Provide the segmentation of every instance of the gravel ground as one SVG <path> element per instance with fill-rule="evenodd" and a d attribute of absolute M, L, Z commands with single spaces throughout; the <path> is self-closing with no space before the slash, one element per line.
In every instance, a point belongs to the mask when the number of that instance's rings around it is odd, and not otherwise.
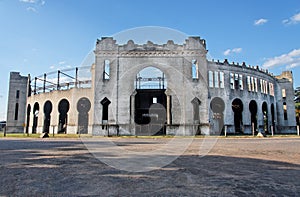
<path fill-rule="evenodd" d="M 0 196 L 300 196 L 300 138 L 238 138 L 218 139 L 206 155 L 201 155 L 201 148 L 205 139 L 201 138 L 195 138 L 183 154 L 177 155 L 173 153 L 169 154 L 160 151 L 160 156 L 176 156 L 176 160 L 169 164 L 151 171 L 137 172 L 129 172 L 114 168 L 102 162 L 101 157 L 111 158 L 115 161 L 124 162 L 123 152 L 118 156 L 110 154 L 111 147 L 101 147 L 101 155 L 93 155 L 81 139 L 22 139 L 0 138 Z M 173 139 L 165 138 L 98 138 L 96 142 L 104 145 L 108 139 L 124 151 L 132 151 L 144 153 L 142 160 L 147 160 L 147 154 L 169 143 Z M 181 140 L 189 140 L 188 137 Z"/>

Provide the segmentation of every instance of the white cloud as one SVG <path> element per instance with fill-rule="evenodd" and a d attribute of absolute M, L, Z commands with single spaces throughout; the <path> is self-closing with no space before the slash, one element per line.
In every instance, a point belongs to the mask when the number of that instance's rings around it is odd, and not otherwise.
<path fill-rule="evenodd" d="M 36 3 L 38 1 L 36 0 L 19 0 L 20 2 L 27 3 Z"/>
<path fill-rule="evenodd" d="M 283 24 L 287 24 L 287 25 L 300 23 L 300 13 L 298 13 L 294 15 L 288 19 L 284 19 L 282 22 Z"/>
<path fill-rule="evenodd" d="M 28 11 L 31 11 L 37 13 L 37 10 L 33 7 L 29 7 L 25 9 Z"/>
<path fill-rule="evenodd" d="M 65 61 L 61 61 L 60 60 L 59 65 L 61 65 L 65 64 Z"/>
<path fill-rule="evenodd" d="M 55 69 L 55 65 L 51 65 L 50 68 L 51 69 Z"/>
<path fill-rule="evenodd" d="M 223 52 L 224 55 L 227 56 L 232 54 L 235 53 L 237 54 L 242 52 L 242 48 L 236 48 L 232 49 L 228 49 Z"/>
<path fill-rule="evenodd" d="M 300 49 L 295 49 L 290 52 L 286 54 L 283 54 L 279 56 L 276 56 L 272 58 L 267 59 L 267 60 L 262 66 L 265 68 L 271 68 L 281 66 L 286 66 L 286 69 L 289 69 L 294 68 L 300 66 Z"/>
<path fill-rule="evenodd" d="M 262 25 L 268 22 L 268 20 L 266 19 L 261 18 L 261 19 L 256 20 L 254 21 L 254 25 L 257 26 Z"/>

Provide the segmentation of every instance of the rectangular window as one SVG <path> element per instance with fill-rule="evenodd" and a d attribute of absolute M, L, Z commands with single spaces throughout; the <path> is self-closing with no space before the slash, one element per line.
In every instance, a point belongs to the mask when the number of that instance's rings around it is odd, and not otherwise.
<path fill-rule="evenodd" d="M 20 95 L 20 90 L 17 90 L 16 93 L 16 99 L 19 99 Z"/>
<path fill-rule="evenodd" d="M 251 77 L 249 76 L 247 76 L 247 79 L 248 91 L 252 91 L 252 89 L 251 85 L 252 85 L 251 81 Z"/>
<path fill-rule="evenodd" d="M 234 74 L 232 73 L 230 73 L 230 88 L 233 89 L 234 89 Z"/>
<path fill-rule="evenodd" d="M 262 94 L 263 92 L 263 81 L 264 80 L 260 79 L 260 88 Z"/>
<path fill-rule="evenodd" d="M 287 112 L 287 106 L 285 102 L 283 104 L 284 116 L 284 120 L 287 120 L 288 119 Z"/>
<path fill-rule="evenodd" d="M 15 118 L 13 119 L 18 120 L 19 104 L 17 102 L 15 105 Z"/>
<path fill-rule="evenodd" d="M 222 72 L 220 72 L 220 88 L 224 88 L 224 73 Z"/>
<path fill-rule="evenodd" d="M 286 97 L 286 90 L 284 89 L 282 89 L 282 98 L 285 99 Z"/>
<path fill-rule="evenodd" d="M 105 80 L 109 80 L 110 78 L 110 61 L 109 60 L 105 60 L 104 63 L 104 71 L 103 75 L 104 75 L 103 79 Z"/>
<path fill-rule="evenodd" d="M 219 88 L 219 76 L 218 73 L 219 75 L 218 71 L 214 71 L 214 84 L 215 88 Z"/>
<path fill-rule="evenodd" d="M 214 86 L 213 81 L 214 83 L 213 79 L 214 81 L 213 76 L 213 72 L 211 71 L 209 71 L 209 87 L 213 88 Z"/>
<path fill-rule="evenodd" d="M 273 96 L 274 96 L 274 88 L 273 83 L 269 83 L 269 87 L 270 95 Z"/>
<path fill-rule="evenodd" d="M 198 79 L 199 78 L 198 73 L 198 64 L 197 60 L 192 60 L 192 78 L 194 79 Z"/>
<path fill-rule="evenodd" d="M 258 83 L 257 78 L 254 78 L 254 86 L 255 92 L 258 92 Z"/>
<path fill-rule="evenodd" d="M 153 102 L 151 103 L 156 104 L 157 102 L 157 97 L 153 97 Z"/>
<path fill-rule="evenodd" d="M 243 80 L 242 75 L 239 75 L 239 89 L 242 90 L 243 90 Z"/>

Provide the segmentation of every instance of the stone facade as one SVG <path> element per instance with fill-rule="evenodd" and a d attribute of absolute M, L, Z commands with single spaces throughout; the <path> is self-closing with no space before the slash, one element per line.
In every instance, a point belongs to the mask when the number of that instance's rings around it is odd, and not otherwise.
<path fill-rule="evenodd" d="M 266 133 L 296 133 L 296 122 L 295 118 L 293 80 L 291 72 L 286 72 L 279 76 L 275 77 L 266 70 L 241 64 L 230 64 L 227 60 L 223 62 L 207 60 L 206 41 L 197 37 L 188 37 L 184 44 L 180 45 L 170 41 L 161 45 L 155 44 L 149 41 L 142 45 L 136 44 L 131 39 L 125 45 L 119 45 L 112 37 L 97 40 L 95 51 L 95 62 L 91 67 L 91 86 L 87 88 L 80 88 L 76 86 L 62 90 L 55 90 L 29 96 L 24 102 L 27 102 L 27 112 L 19 111 L 23 114 L 21 122 L 25 125 L 25 132 L 84 133 L 96 135 L 144 135 L 143 130 L 152 130 L 157 122 L 142 125 L 137 123 L 138 110 L 147 110 L 140 115 L 147 117 L 152 115 L 161 120 L 159 130 L 164 135 L 193 135 L 198 134 L 211 135 L 219 135 L 225 132 L 233 134 L 249 134 L 261 132 Z M 136 84 L 143 80 L 138 77 L 140 71 L 151 66 L 161 71 L 166 82 L 165 86 L 159 90 L 139 90 Z M 158 107 L 152 113 L 150 108 L 142 109 L 138 106 L 146 104 L 164 107 L 163 114 L 156 114 Z M 8 122 L 12 120 L 12 102 L 14 95 L 10 93 L 9 111 Z M 16 90 L 14 83 L 10 83 L 12 91 Z M 149 78 L 147 80 L 161 80 L 161 78 Z M 22 87 L 22 91 L 26 92 L 27 86 Z"/>

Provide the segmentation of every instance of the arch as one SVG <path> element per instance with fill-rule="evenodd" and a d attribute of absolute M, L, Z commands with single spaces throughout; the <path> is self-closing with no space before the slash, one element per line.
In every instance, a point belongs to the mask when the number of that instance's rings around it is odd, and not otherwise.
<path fill-rule="evenodd" d="M 27 112 L 26 127 L 25 131 L 28 135 L 29 131 L 30 117 L 31 110 L 31 106 L 29 103 L 27 106 Z"/>
<path fill-rule="evenodd" d="M 59 115 L 58 134 L 59 133 L 67 133 L 68 116 L 68 112 L 70 107 L 69 101 L 66 99 L 62 99 L 59 103 L 58 107 Z"/>
<path fill-rule="evenodd" d="M 218 97 L 214 97 L 211 101 L 210 104 L 210 108 L 213 113 L 212 117 L 213 133 L 214 134 L 224 134 L 224 115 L 223 113 L 225 109 L 225 104 L 222 98 Z"/>
<path fill-rule="evenodd" d="M 135 89 L 166 89 L 167 85 L 167 84 L 164 72 L 159 69 L 159 68 L 151 66 L 149 66 L 140 70 L 136 76 L 135 83 Z"/>
<path fill-rule="evenodd" d="M 253 131 L 254 129 L 254 134 L 257 134 L 257 110 L 258 110 L 256 101 L 255 100 L 251 100 L 249 104 L 249 109 L 251 116 L 251 127 Z"/>
<path fill-rule="evenodd" d="M 137 125 L 136 126 L 136 135 L 164 135 L 166 131 L 165 126 L 167 119 L 166 111 L 167 101 L 167 97 L 165 93 L 167 83 L 164 72 L 159 69 L 158 67 L 149 66 L 139 71 L 136 76 L 135 85 L 136 93 L 134 97 L 134 107 L 135 105 L 134 114 L 134 121 Z"/>
<path fill-rule="evenodd" d="M 33 110 L 33 120 L 32 133 L 36 133 L 37 132 L 38 118 L 40 107 L 39 108 L 39 104 L 37 101 L 34 105 Z"/>
<path fill-rule="evenodd" d="M 51 115 L 52 110 L 53 106 L 51 102 L 51 100 L 50 102 L 49 100 L 45 102 L 44 107 L 44 119 L 43 132 L 45 133 L 49 133 L 50 131 Z"/>
<path fill-rule="evenodd" d="M 89 115 L 88 112 L 90 111 L 91 107 L 91 103 L 89 99 L 85 97 L 81 97 L 77 103 L 77 111 L 79 112 L 78 115 L 78 128 L 77 133 L 80 134 L 87 134 L 88 132 L 89 119 Z"/>
<path fill-rule="evenodd" d="M 243 133 L 243 120 L 242 122 L 243 116 L 242 117 L 243 108 L 243 101 L 242 103 L 241 99 L 237 98 L 232 101 L 232 109 L 234 113 L 234 119 L 235 133 Z"/>
<path fill-rule="evenodd" d="M 263 122 L 263 130 L 267 135 L 269 131 L 268 126 L 268 107 L 267 102 L 264 101 L 262 104 L 262 108 Z"/>

